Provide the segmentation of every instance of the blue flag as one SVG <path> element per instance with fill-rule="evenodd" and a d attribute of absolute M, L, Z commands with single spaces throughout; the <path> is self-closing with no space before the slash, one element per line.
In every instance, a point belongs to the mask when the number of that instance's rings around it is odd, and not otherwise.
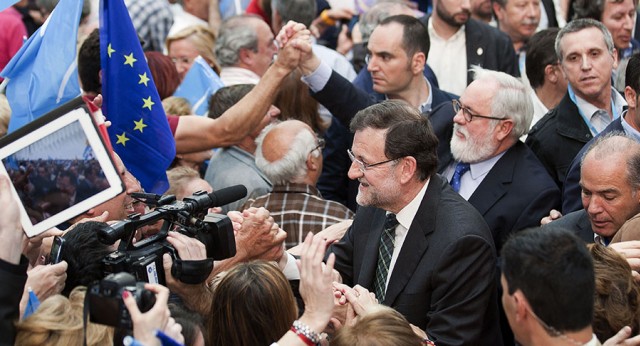
<path fill-rule="evenodd" d="M 173 95 L 176 96 L 186 98 L 190 103 L 192 107 L 192 111 L 197 115 L 204 115 L 208 112 L 209 106 L 209 97 L 220 88 L 224 86 L 220 78 L 204 59 L 198 55 L 182 82 Z"/>
<path fill-rule="evenodd" d="M 12 114 L 8 130 L 10 132 L 21 127 L 27 123 L 80 95 L 80 90 L 77 72 L 77 35 L 82 7 L 82 1 L 74 0 L 61 0 L 46 21 L 26 42 L 0 73 L 1 76 L 9 79 L 6 89 L 6 95 L 12 110 Z"/>
<path fill-rule="evenodd" d="M 108 130 L 110 139 L 114 149 L 122 159 L 125 165 L 140 182 L 145 191 L 162 194 L 169 188 L 166 171 L 175 156 L 175 141 L 173 137 L 156 88 L 137 35 L 123 0 L 101 0 L 100 21 L 100 43 L 102 72 L 103 112 L 112 123 Z"/>
<path fill-rule="evenodd" d="M 18 2 L 18 0 L 0 0 L 0 12 L 4 10 L 9 7 Z"/>
<path fill-rule="evenodd" d="M 36 295 L 30 287 L 28 289 L 28 296 L 29 294 L 27 305 L 24 312 L 22 320 L 23 319 L 25 319 L 31 315 L 39 308 L 40 304 L 40 302 Z"/>

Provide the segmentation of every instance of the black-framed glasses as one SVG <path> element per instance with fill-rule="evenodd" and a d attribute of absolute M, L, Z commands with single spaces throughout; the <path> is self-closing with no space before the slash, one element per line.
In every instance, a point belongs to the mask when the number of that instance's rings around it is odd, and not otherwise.
<path fill-rule="evenodd" d="M 509 118 L 501 118 L 476 114 L 472 113 L 470 109 L 462 105 L 460 101 L 458 100 L 452 100 L 453 110 L 457 113 L 462 110 L 462 113 L 464 117 L 466 122 L 472 122 L 473 118 L 475 117 L 496 120 L 506 120 Z"/>
<path fill-rule="evenodd" d="M 369 168 L 381 165 L 390 162 L 399 160 L 397 159 L 391 159 L 375 163 L 369 164 L 362 161 L 356 158 L 351 149 L 347 149 L 347 152 L 349 157 L 352 162 L 354 162 L 358 165 L 359 169 L 362 173 L 365 173 Z"/>
<path fill-rule="evenodd" d="M 325 148 L 326 143 L 324 139 L 325 138 L 320 138 L 319 136 L 316 140 L 316 148 L 315 146 L 313 150 L 310 151 L 312 152 L 319 149 L 321 150 Z"/>

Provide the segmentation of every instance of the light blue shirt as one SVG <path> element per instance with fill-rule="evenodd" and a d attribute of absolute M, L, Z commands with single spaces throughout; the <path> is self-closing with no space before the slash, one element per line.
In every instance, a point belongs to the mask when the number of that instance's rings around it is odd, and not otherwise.
<path fill-rule="evenodd" d="M 459 194 L 466 200 L 468 200 L 482 182 L 489 172 L 506 151 L 505 151 L 495 156 L 480 162 L 470 164 L 470 170 L 461 176 Z M 442 173 L 450 182 L 458 162 L 455 161 Z"/>

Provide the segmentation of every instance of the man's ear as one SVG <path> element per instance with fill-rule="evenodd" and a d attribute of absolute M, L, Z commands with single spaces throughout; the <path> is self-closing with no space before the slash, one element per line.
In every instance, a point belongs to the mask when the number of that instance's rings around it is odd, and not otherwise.
<path fill-rule="evenodd" d="M 515 310 L 515 316 L 517 321 L 521 321 L 527 318 L 528 311 L 531 309 L 527 299 L 522 292 L 523 291 L 517 290 L 512 296 L 514 300 Z"/>
<path fill-rule="evenodd" d="M 401 171 L 400 181 L 403 185 L 408 182 L 416 176 L 417 166 L 417 162 L 415 158 L 411 156 L 407 156 L 402 158 L 401 158 L 398 164 L 401 166 Z"/>
<path fill-rule="evenodd" d="M 245 64 L 246 65 L 251 65 L 253 61 L 252 51 L 249 49 L 245 48 L 241 48 L 239 51 L 239 61 Z"/>
<path fill-rule="evenodd" d="M 502 7 L 496 2 L 492 2 L 493 11 L 496 17 L 496 20 L 499 21 L 503 20 L 504 17 L 502 11 L 501 13 Z"/>
<path fill-rule="evenodd" d="M 546 80 L 548 80 L 553 83 L 557 83 L 559 77 L 558 74 L 562 72 L 558 70 L 555 65 L 549 64 L 545 66 L 544 71 L 544 75 Z"/>
<path fill-rule="evenodd" d="M 626 86 L 624 92 L 624 96 L 629 108 L 633 109 L 637 108 L 638 105 L 636 103 L 637 95 L 635 91 L 630 86 Z"/>
<path fill-rule="evenodd" d="M 415 52 L 412 58 L 411 66 L 412 72 L 416 75 L 422 75 L 426 64 L 426 55 L 422 52 Z"/>
<path fill-rule="evenodd" d="M 510 136 L 512 131 L 514 127 L 514 123 L 512 119 L 508 119 L 504 120 L 501 120 L 499 124 L 498 124 L 496 128 L 497 132 L 496 135 L 498 140 L 501 141 L 505 139 L 506 137 Z"/>
<path fill-rule="evenodd" d="M 320 169 L 319 165 L 317 164 L 318 160 L 313 156 L 314 154 L 314 152 L 310 152 L 307 157 L 306 164 L 307 170 L 310 171 L 316 171 Z"/>

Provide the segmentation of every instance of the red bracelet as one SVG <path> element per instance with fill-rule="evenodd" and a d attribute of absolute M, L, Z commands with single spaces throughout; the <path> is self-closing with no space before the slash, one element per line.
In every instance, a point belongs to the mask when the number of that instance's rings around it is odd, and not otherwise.
<path fill-rule="evenodd" d="M 296 334 L 306 345 L 311 346 L 315 346 L 316 344 L 307 336 L 298 330 L 293 326 L 292 326 L 290 330 Z"/>

